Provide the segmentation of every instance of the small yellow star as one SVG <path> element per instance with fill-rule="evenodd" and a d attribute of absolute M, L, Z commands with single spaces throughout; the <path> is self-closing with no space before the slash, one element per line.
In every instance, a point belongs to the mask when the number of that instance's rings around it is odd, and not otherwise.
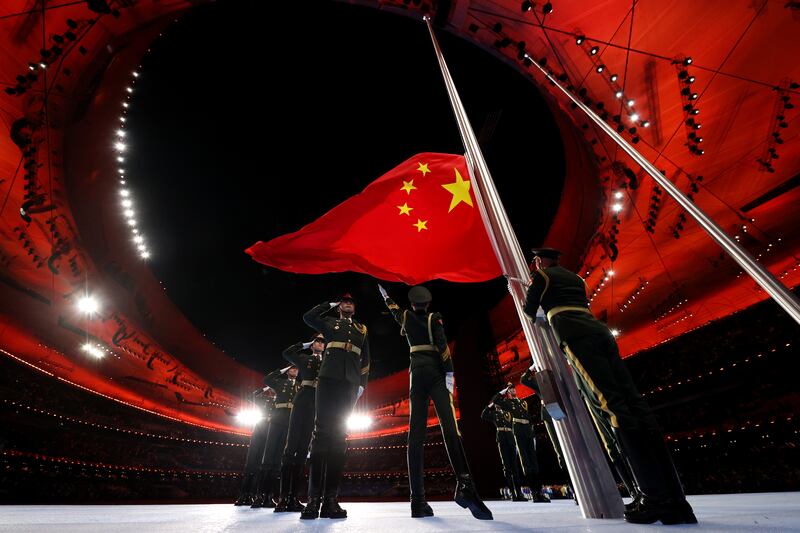
<path fill-rule="evenodd" d="M 417 227 L 419 233 L 423 230 L 428 230 L 427 225 L 427 220 L 424 221 L 420 219 L 419 218 L 417 224 L 412 224 L 412 226 Z"/>
<path fill-rule="evenodd" d="M 401 187 L 401 190 L 404 190 L 410 195 L 411 190 L 414 190 L 418 188 L 413 185 L 413 179 L 409 181 L 403 181 L 403 187 Z"/>
<path fill-rule="evenodd" d="M 399 215 L 405 215 L 410 216 L 410 211 L 411 211 L 415 208 L 407 206 L 407 203 L 403 203 L 405 204 L 401 206 L 396 206 L 400 211 Z"/>
<path fill-rule="evenodd" d="M 422 172 L 423 178 L 427 173 L 431 172 L 428 167 L 428 164 L 419 163 L 418 171 Z"/>
<path fill-rule="evenodd" d="M 472 207 L 473 207 L 472 199 L 469 191 L 471 184 L 469 180 L 464 180 L 457 169 L 454 169 L 456 181 L 452 183 L 441 185 L 445 189 L 453 195 L 451 201 L 448 212 L 451 212 L 459 203 L 463 202 Z"/>

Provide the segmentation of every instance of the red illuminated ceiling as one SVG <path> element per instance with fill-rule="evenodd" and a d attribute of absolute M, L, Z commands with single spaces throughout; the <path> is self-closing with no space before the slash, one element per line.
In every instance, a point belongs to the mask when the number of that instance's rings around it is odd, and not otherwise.
<path fill-rule="evenodd" d="M 683 1 L 552 1 L 554 11 L 544 16 L 540 2 L 524 13 L 520 1 L 357 2 L 417 18 L 429 11 L 439 24 L 499 57 L 528 75 L 554 109 L 567 153 L 567 174 L 563 198 L 545 244 L 565 249 L 567 265 L 580 269 L 594 295 L 591 309 L 621 331 L 620 348 L 629 355 L 763 300 L 765 296 L 671 200 L 654 190 L 653 183 L 521 59 L 524 51 L 545 63 L 613 125 L 616 114 L 627 138 L 677 185 L 789 286 L 800 284 L 800 213 L 798 115 L 800 70 L 796 42 L 800 13 L 791 3 L 744 0 L 723 3 Z M 131 74 L 150 43 L 191 1 L 108 2 L 120 12 L 102 15 L 89 11 L 86 3 L 10 0 L 0 3 L 0 240 L 0 348 L 71 382 L 169 416 L 225 430 L 236 430 L 231 414 L 259 379 L 205 340 L 173 305 L 134 248 L 117 207 L 117 167 L 112 150 L 96 149 L 111 144 Z M 406 388 L 401 377 L 373 384 L 369 402 L 379 410 L 398 404 L 379 431 L 391 431 L 406 421 L 399 414 Z M 74 312 L 74 300 L 87 282 L 108 302 L 100 316 L 90 322 Z M 505 301 L 492 319 L 506 329 L 497 336 L 514 342 L 513 314 Z M 97 361 L 78 349 L 87 338 L 112 353 Z M 611 206 L 618 201 L 621 209 L 616 220 Z M 552 176 L 528 176 L 532 183 Z"/>

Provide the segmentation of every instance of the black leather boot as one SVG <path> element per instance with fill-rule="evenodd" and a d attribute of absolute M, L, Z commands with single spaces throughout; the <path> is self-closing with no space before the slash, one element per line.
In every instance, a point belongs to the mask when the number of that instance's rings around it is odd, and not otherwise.
<path fill-rule="evenodd" d="M 665 525 L 698 523 L 690 505 L 686 501 L 680 482 L 662 436 L 657 432 L 637 430 L 623 430 L 617 429 L 617 433 L 632 470 L 636 483 L 641 493 L 641 497 L 637 505 L 624 513 L 626 521 L 638 524 L 650 524 L 660 520 Z"/>
<path fill-rule="evenodd" d="M 425 500 L 424 496 L 420 497 L 416 497 L 412 496 L 411 501 L 411 514 L 412 518 L 418 518 L 425 517 L 434 516 L 433 510 Z"/>
<path fill-rule="evenodd" d="M 265 470 L 260 470 L 257 475 L 257 480 L 253 498 L 252 501 L 251 508 L 259 508 L 264 507 L 265 502 L 269 485 L 268 477 L 269 473 Z"/>
<path fill-rule="evenodd" d="M 288 462 L 284 462 L 281 467 L 280 481 L 279 498 L 274 510 L 274 512 L 289 512 L 288 508 L 290 499 L 290 495 L 292 492 L 292 479 L 291 472 L 294 465 Z"/>
<path fill-rule="evenodd" d="M 511 490 L 512 494 L 512 501 L 517 502 L 526 502 L 528 501 L 522 492 L 521 488 L 517 482 L 513 478 L 508 480 L 509 486 Z"/>
<path fill-rule="evenodd" d="M 454 497 L 454 501 L 463 508 L 468 508 L 474 517 L 481 520 L 492 520 L 493 516 L 491 512 L 481 500 L 476 490 L 469 474 L 462 474 L 458 479 Z"/>
<path fill-rule="evenodd" d="M 236 506 L 252 505 L 253 501 L 253 487 L 255 480 L 255 474 L 251 472 L 252 473 L 246 473 L 245 475 L 240 493 L 234 504 Z"/>
<path fill-rule="evenodd" d="M 302 462 L 298 464 L 294 464 L 290 473 L 292 481 L 289 496 L 289 501 L 287 507 L 287 512 L 303 512 L 304 507 L 297 497 L 300 493 L 304 476 L 303 477 L 304 469 L 304 465 Z"/>
<path fill-rule="evenodd" d="M 550 498 L 543 494 L 542 490 L 540 489 L 537 490 L 531 489 L 532 498 L 532 502 L 537 503 L 549 503 L 551 502 Z"/>
<path fill-rule="evenodd" d="M 331 451 L 328 456 L 324 487 L 324 496 L 322 506 L 320 512 L 320 517 L 329 518 L 347 518 L 347 512 L 338 505 L 338 490 L 346 459 L 346 450 L 340 450 L 335 452 Z"/>
<path fill-rule="evenodd" d="M 319 518 L 320 510 L 321 498 L 317 496 L 318 497 L 309 497 L 308 501 L 305 507 L 300 515 L 300 519 L 315 519 Z"/>
<path fill-rule="evenodd" d="M 347 518 L 347 511 L 339 506 L 338 500 L 338 496 L 334 495 L 330 496 L 326 495 L 322 504 L 320 512 L 320 517 L 323 518 L 340 519 Z"/>
<path fill-rule="evenodd" d="M 327 454 L 319 452 L 315 453 L 312 451 L 309 475 L 308 501 L 300 516 L 301 519 L 315 519 L 319 517 L 322 495 L 326 473 L 326 464 Z"/>

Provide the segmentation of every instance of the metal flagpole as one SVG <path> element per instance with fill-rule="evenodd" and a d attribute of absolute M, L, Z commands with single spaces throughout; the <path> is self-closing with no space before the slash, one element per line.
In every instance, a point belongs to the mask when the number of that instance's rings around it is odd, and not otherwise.
<path fill-rule="evenodd" d="M 518 280 L 528 280 L 529 272 L 522 251 L 499 196 L 434 34 L 429 17 L 425 18 L 466 152 L 466 157 L 479 210 L 496 255 L 504 273 L 509 280 L 509 289 L 514 302 L 534 361 L 539 368 L 552 370 L 561 393 L 567 417 L 555 421 L 555 428 L 584 518 L 621 518 L 623 513 L 622 501 L 583 401 L 561 351 L 546 321 L 540 317 L 535 322 L 523 312 L 525 288 Z"/>
<path fill-rule="evenodd" d="M 693 218 L 724 250 L 730 256 L 800 325 L 800 300 L 793 293 L 765 268 L 747 251 L 732 239 L 709 217 L 687 197 L 649 161 L 624 139 L 615 129 L 610 126 L 588 107 L 565 88 L 527 53 L 525 57 L 540 71 L 544 74 L 548 81 L 558 88 L 613 140 Z"/>

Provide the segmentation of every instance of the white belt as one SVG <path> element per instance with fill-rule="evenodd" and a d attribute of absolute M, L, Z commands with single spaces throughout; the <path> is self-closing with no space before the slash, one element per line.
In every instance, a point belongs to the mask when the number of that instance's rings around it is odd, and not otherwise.
<path fill-rule="evenodd" d="M 505 431 L 509 432 L 513 431 L 512 428 L 504 427 L 498 427 L 497 429 L 498 433 L 500 431 Z"/>
<path fill-rule="evenodd" d="M 289 402 L 285 403 L 279 403 L 274 406 L 277 408 L 287 408 L 291 409 L 293 407 L 293 403 Z"/>
<path fill-rule="evenodd" d="M 315 389 L 317 385 L 317 381 L 315 380 L 305 380 L 301 381 L 301 386 L 314 387 Z"/>
<path fill-rule="evenodd" d="M 513 418 L 513 422 L 520 424 L 529 424 L 530 422 L 530 421 L 525 419 Z"/>

